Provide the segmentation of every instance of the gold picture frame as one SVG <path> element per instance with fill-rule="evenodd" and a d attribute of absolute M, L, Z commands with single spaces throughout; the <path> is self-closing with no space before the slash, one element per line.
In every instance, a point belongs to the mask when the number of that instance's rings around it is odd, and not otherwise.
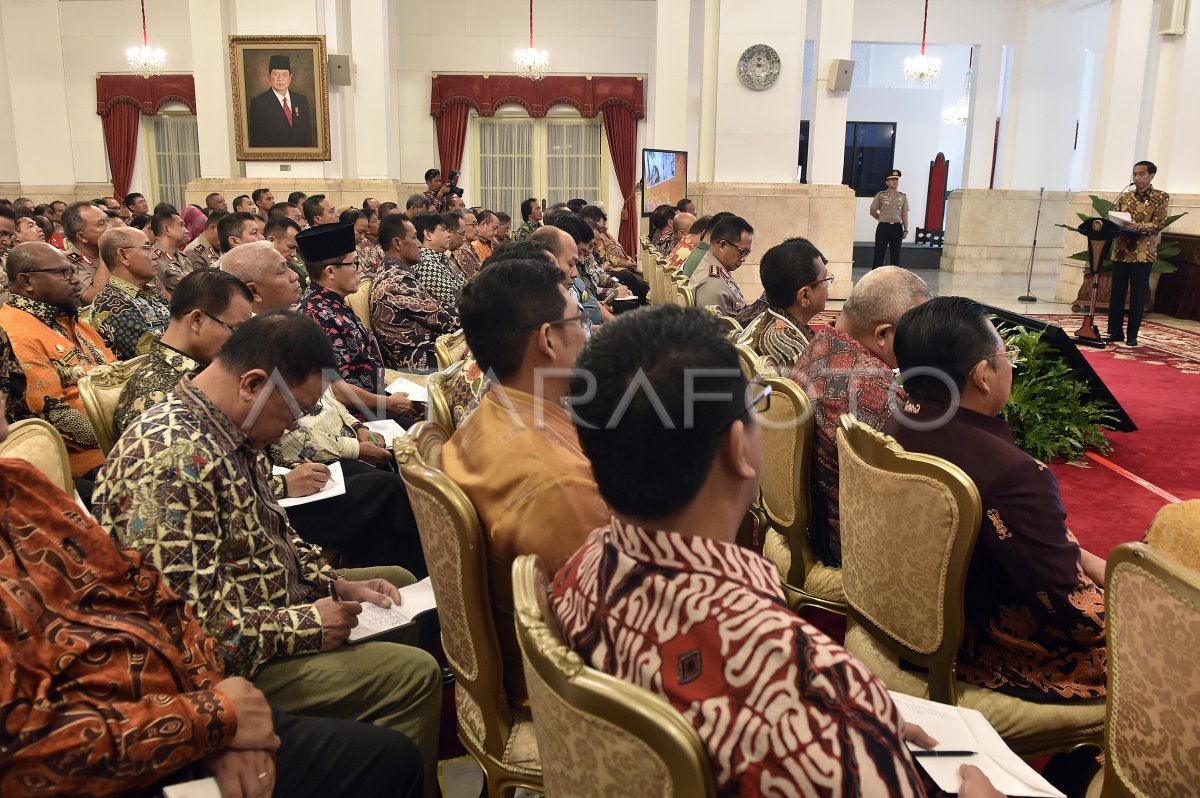
<path fill-rule="evenodd" d="M 236 157 L 240 161 L 326 161 L 331 160 L 327 55 L 325 36 L 229 36 L 229 59 Z M 284 102 L 277 91 L 282 85 Z"/>

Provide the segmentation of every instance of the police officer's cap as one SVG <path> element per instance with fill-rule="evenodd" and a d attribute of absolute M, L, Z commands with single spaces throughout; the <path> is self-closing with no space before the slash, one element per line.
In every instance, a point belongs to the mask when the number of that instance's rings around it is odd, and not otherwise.
<path fill-rule="evenodd" d="M 902 175 L 901 171 L 897 169 L 892 169 L 888 174 L 885 179 L 899 179 Z"/>

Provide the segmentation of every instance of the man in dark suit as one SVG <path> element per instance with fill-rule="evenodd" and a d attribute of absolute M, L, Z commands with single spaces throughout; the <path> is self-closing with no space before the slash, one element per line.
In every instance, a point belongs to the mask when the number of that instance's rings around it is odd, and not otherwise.
<path fill-rule="evenodd" d="M 292 79 L 289 56 L 280 54 L 271 55 L 269 63 L 270 88 L 250 101 L 248 112 L 249 146 L 291 148 L 316 146 L 316 130 L 314 113 L 307 97 L 289 90 Z"/>

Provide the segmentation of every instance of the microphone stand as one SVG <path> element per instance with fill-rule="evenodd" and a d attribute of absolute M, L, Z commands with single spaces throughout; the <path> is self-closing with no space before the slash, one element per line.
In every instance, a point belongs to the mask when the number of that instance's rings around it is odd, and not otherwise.
<path fill-rule="evenodd" d="M 1044 194 L 1044 187 L 1039 188 L 1039 200 L 1037 208 L 1037 212 L 1029 265 L 1027 276 L 1027 288 L 1026 293 L 1018 297 L 1018 301 L 1022 302 L 1031 303 L 1039 301 L 1037 297 L 1031 293 L 1031 285 L 1037 242 L 1037 235 L 1040 222 L 1040 215 Z"/>

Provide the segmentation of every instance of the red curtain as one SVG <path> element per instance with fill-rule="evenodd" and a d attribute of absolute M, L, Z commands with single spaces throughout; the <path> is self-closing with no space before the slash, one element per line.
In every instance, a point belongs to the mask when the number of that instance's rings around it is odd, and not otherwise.
<path fill-rule="evenodd" d="M 448 180 L 449 172 L 460 170 L 464 150 L 470 106 L 462 101 L 445 105 L 435 120 L 436 131 L 440 160 L 440 166 L 443 178 Z"/>
<path fill-rule="evenodd" d="M 632 109 L 622 104 L 612 103 L 602 108 L 606 134 L 615 171 L 624 201 L 620 219 L 619 240 L 628 257 L 637 258 L 637 225 L 638 218 L 635 197 L 637 119 Z"/>
<path fill-rule="evenodd" d="M 128 102 L 120 102 L 112 105 L 103 119 L 103 127 L 115 198 L 123 197 L 129 192 L 137 145 L 137 139 L 141 110 L 138 106 Z"/>

